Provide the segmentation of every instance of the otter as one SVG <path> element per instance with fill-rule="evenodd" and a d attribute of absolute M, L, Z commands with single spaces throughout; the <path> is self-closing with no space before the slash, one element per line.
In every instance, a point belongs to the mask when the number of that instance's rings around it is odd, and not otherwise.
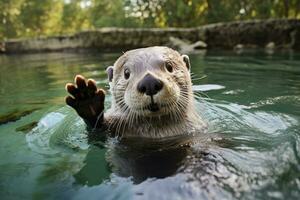
<path fill-rule="evenodd" d="M 75 84 L 71 83 L 66 83 L 66 89 L 70 95 L 66 97 L 66 104 L 75 109 L 78 114 L 86 123 L 89 128 L 105 131 L 111 135 L 120 138 L 133 138 L 156 139 L 189 135 L 205 132 L 207 126 L 196 111 L 194 95 L 193 95 L 190 71 L 191 67 L 188 55 L 182 55 L 178 52 L 170 48 L 161 46 L 154 46 L 156 47 L 141 48 L 128 51 L 119 57 L 114 64 L 106 69 L 108 77 L 112 99 L 111 106 L 104 114 L 104 109 L 105 91 L 100 88 L 98 89 L 94 80 L 86 78 L 80 75 L 76 75 L 75 80 Z"/>

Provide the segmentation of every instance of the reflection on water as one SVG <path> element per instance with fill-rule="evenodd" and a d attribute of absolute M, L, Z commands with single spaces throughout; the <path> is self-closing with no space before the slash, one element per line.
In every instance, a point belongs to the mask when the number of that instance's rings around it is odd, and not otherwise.
<path fill-rule="evenodd" d="M 41 199 L 193 199 L 295 199 L 300 196 L 300 124 L 300 53 L 281 53 L 271 56 L 258 51 L 239 56 L 226 52 L 211 52 L 207 55 L 191 55 L 194 89 L 198 102 L 199 112 L 209 124 L 210 134 L 199 138 L 188 138 L 188 142 L 175 139 L 157 142 L 149 141 L 132 141 L 120 143 L 114 139 L 106 141 L 89 141 L 83 121 L 77 116 L 73 110 L 64 105 L 64 84 L 72 80 L 75 74 L 79 73 L 95 79 L 100 87 L 107 88 L 105 68 L 113 63 L 119 54 L 44 54 L 0 56 L 1 73 L 0 78 L 0 117 L 1 121 L 0 130 L 0 195 L 5 199 L 26 199 L 30 198 Z M 110 94 L 107 95 L 106 108 L 110 105 Z"/>

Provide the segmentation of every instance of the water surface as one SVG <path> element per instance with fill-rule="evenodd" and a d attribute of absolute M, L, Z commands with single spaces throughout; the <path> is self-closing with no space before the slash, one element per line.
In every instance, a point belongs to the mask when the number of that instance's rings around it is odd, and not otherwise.
<path fill-rule="evenodd" d="M 199 112 L 208 123 L 210 132 L 218 134 L 223 140 L 212 145 L 200 143 L 187 152 L 179 151 L 164 152 L 176 166 L 170 170 L 170 174 L 154 177 L 145 177 L 137 182 L 133 177 L 122 176 L 112 165 L 114 151 L 102 143 L 88 143 L 84 124 L 77 116 L 75 112 L 64 104 L 64 84 L 73 80 L 75 73 L 96 79 L 99 87 L 108 88 L 105 68 L 113 63 L 120 54 L 81 54 L 61 53 L 0 56 L 1 73 L 0 78 L 0 114 L 1 118 L 0 133 L 0 197 L 6 199 L 198 199 L 297 199 L 300 195 L 300 53 L 282 52 L 271 55 L 260 52 L 253 52 L 241 55 L 225 52 L 213 52 L 206 55 L 191 55 L 194 90 L 197 96 Z M 154 162 L 146 164 L 158 172 L 160 164 Z M 127 155 L 122 162 L 135 161 L 135 154 L 131 157 Z M 106 108 L 110 105 L 110 95 L 106 99 Z M 177 154 L 177 160 L 169 156 Z"/>

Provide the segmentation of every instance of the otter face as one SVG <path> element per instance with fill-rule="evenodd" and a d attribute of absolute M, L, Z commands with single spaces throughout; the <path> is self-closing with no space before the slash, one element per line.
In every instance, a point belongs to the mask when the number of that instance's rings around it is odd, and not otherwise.
<path fill-rule="evenodd" d="M 189 102 L 192 95 L 190 74 L 189 73 L 189 61 L 187 56 L 181 56 L 178 52 L 166 47 L 150 47 L 128 51 L 118 59 L 113 67 L 113 72 L 108 68 L 108 72 L 110 71 L 112 80 L 111 89 L 113 96 L 115 105 L 124 113 L 130 115 L 148 117 L 156 117 L 168 115 L 179 117 L 183 117 Z"/>

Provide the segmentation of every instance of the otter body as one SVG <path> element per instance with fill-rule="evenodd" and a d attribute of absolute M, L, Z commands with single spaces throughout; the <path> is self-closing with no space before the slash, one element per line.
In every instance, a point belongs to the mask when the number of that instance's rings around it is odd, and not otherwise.
<path fill-rule="evenodd" d="M 114 65 L 107 68 L 108 77 L 110 84 L 110 91 L 112 95 L 112 103 L 111 108 L 104 113 L 104 106 L 105 92 L 101 89 L 97 89 L 95 81 L 91 79 L 85 80 L 84 76 L 78 75 L 75 78 L 75 84 L 68 83 L 66 86 L 67 91 L 73 96 L 66 97 L 66 103 L 70 106 L 74 108 L 90 128 L 108 129 L 111 134 L 123 138 L 133 138 L 137 137 L 148 138 L 163 138 L 197 133 L 206 131 L 206 126 L 196 111 L 195 102 L 192 89 L 192 84 L 190 74 L 190 64 L 188 56 L 179 54 L 178 52 L 167 47 L 149 47 L 128 51 L 118 58 Z"/>

